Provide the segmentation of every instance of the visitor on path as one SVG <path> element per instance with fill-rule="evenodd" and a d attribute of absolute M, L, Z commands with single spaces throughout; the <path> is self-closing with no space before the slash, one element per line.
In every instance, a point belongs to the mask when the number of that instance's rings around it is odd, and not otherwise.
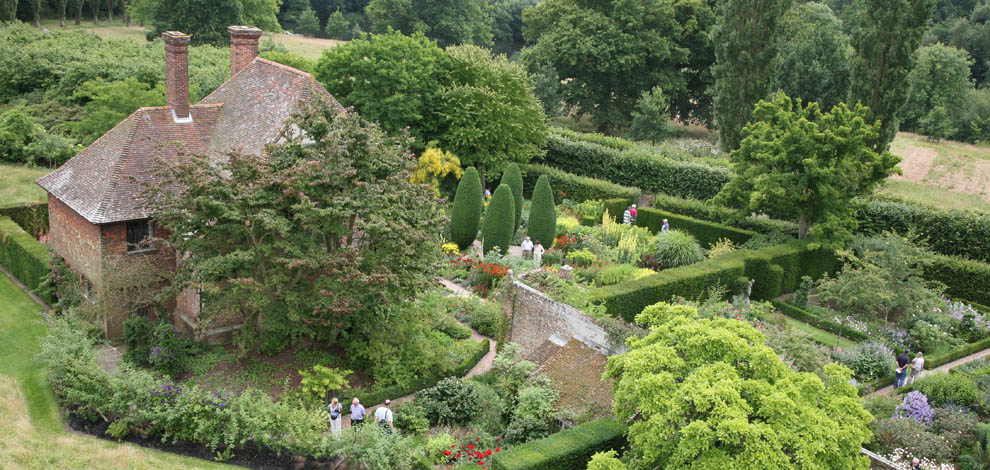
<path fill-rule="evenodd" d="M 911 466 L 911 470 L 920 470 L 921 468 L 921 464 L 919 459 L 917 458 L 913 458 L 912 461 Z"/>
<path fill-rule="evenodd" d="M 630 211 L 631 217 L 631 221 L 634 225 L 637 215 L 637 213 L 636 204 L 632 204 Z"/>
<path fill-rule="evenodd" d="M 342 424 L 342 406 L 337 397 L 333 397 L 329 406 L 328 404 L 331 427 L 331 435 L 336 436 L 340 435 Z"/>
<path fill-rule="evenodd" d="M 907 384 L 912 384 L 922 371 L 924 366 L 925 361 L 923 355 L 923 353 L 919 351 L 916 356 L 912 361 L 911 366 L 910 375 L 908 378 Z"/>
<path fill-rule="evenodd" d="M 526 236 L 521 244 L 522 254 L 524 259 L 532 259 L 534 245 L 529 236 Z"/>
<path fill-rule="evenodd" d="M 894 388 L 897 389 L 904 385 L 907 373 L 907 369 L 911 362 L 909 355 L 909 351 L 906 351 L 896 357 L 896 362 L 897 366 L 895 374 L 895 379 Z"/>
<path fill-rule="evenodd" d="M 393 412 L 389 409 L 391 401 L 387 399 L 384 404 L 384 405 L 375 410 L 374 416 L 375 422 L 382 430 L 388 434 L 392 434 L 393 430 Z"/>
<path fill-rule="evenodd" d="M 545 252 L 545 250 L 541 243 L 537 242 L 533 250 L 533 257 L 537 265 L 537 266 L 541 266 L 541 262 L 542 256 Z"/>
<path fill-rule="evenodd" d="M 484 197 L 486 200 L 491 198 L 492 196 L 491 192 L 487 187 L 484 192 Z"/>
<path fill-rule="evenodd" d="M 663 219 L 663 223 L 661 228 L 661 232 L 666 232 L 670 230 L 670 226 L 668 220 L 669 219 Z"/>
<path fill-rule="evenodd" d="M 631 208 L 627 208 L 623 213 L 623 224 L 630 225 L 632 224 L 632 215 Z"/>
<path fill-rule="evenodd" d="M 352 404 L 350 409 L 351 415 L 351 427 L 355 426 L 360 425 L 363 421 L 366 415 L 366 411 L 364 407 L 360 404 L 359 400 L 356 396 L 352 401 Z"/>

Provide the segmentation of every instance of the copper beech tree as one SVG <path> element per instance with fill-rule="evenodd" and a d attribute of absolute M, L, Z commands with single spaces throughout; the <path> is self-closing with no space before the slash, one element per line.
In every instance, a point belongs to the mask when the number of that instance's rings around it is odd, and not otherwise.
<path fill-rule="evenodd" d="M 218 163 L 216 157 L 189 155 L 159 166 L 160 182 L 148 191 L 155 218 L 168 233 L 167 245 L 184 255 L 169 293 L 192 287 L 203 292 L 202 320 L 239 317 L 246 321 L 238 339 L 243 351 L 254 350 L 264 342 L 268 351 L 277 350 L 292 340 L 306 337 L 328 342 L 365 337 L 403 319 L 390 318 L 387 306 L 415 295 L 433 280 L 433 265 L 439 261 L 441 233 L 446 221 L 428 186 L 408 182 L 414 162 L 408 150 L 408 137 L 386 138 L 377 126 L 352 112 L 339 111 L 319 101 L 287 121 L 279 143 L 268 146 L 264 156 L 231 154 Z"/>

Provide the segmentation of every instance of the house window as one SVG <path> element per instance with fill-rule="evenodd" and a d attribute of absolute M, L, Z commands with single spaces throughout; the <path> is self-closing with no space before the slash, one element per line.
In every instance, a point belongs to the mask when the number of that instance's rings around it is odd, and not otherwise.
<path fill-rule="evenodd" d="M 153 321 L 154 319 L 153 315 L 154 311 L 153 307 L 146 305 L 147 306 L 142 306 L 136 309 L 135 314 Z"/>
<path fill-rule="evenodd" d="M 157 249 L 151 241 L 154 236 L 154 225 L 152 221 L 146 220 L 141 221 L 131 222 L 126 224 L 127 252 L 131 253 L 151 251 Z"/>

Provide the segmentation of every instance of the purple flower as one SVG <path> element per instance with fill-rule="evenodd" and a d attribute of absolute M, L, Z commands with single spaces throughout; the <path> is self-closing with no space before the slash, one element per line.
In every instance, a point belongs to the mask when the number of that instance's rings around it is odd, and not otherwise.
<path fill-rule="evenodd" d="M 931 423 L 934 417 L 935 413 L 929 405 L 926 395 L 918 391 L 912 391 L 905 396 L 901 405 L 897 406 L 894 416 L 898 418 L 914 419 L 919 422 L 927 425 Z"/>

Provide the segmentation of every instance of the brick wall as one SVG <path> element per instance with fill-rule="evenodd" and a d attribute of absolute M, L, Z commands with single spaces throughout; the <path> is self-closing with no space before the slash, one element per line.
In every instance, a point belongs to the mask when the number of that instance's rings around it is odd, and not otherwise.
<path fill-rule="evenodd" d="M 50 230 L 48 234 L 48 244 L 57 254 L 63 257 L 71 268 L 86 277 L 97 289 L 102 279 L 101 250 L 101 232 L 100 227 L 90 223 L 75 211 L 53 196 L 49 194 L 49 210 Z"/>

